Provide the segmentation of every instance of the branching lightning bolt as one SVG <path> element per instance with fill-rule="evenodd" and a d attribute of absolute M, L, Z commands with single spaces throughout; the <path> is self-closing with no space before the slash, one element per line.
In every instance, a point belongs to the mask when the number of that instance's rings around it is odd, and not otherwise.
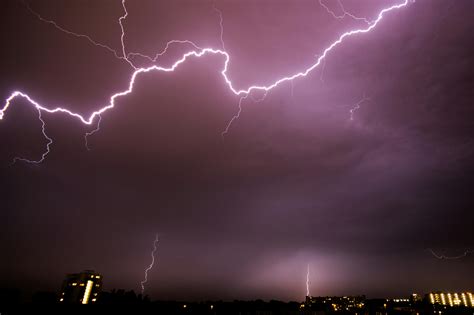
<path fill-rule="evenodd" d="M 44 19 L 38 15 L 36 16 L 44 21 L 53 25 L 62 31 L 75 36 L 85 38 L 95 45 L 106 49 L 113 53 L 119 59 L 127 61 L 134 69 L 126 89 L 117 92 L 111 95 L 107 104 L 92 113 L 88 116 L 83 116 L 80 114 L 63 107 L 50 108 L 44 105 L 40 104 L 27 94 L 20 91 L 14 91 L 7 99 L 4 106 L 0 110 L 0 121 L 4 118 L 6 112 L 15 98 L 24 98 L 39 111 L 43 111 L 50 114 L 57 113 L 63 113 L 77 119 L 87 125 L 91 125 L 93 121 L 107 111 L 115 107 L 117 99 L 128 94 L 132 93 L 135 82 L 137 77 L 142 74 L 154 71 L 163 72 L 172 72 L 183 63 L 190 58 L 199 58 L 205 55 L 218 55 L 224 58 L 223 67 L 220 72 L 224 81 L 232 93 L 240 97 L 239 104 L 241 105 L 242 100 L 254 91 L 259 91 L 263 92 L 265 96 L 269 91 L 285 82 L 291 81 L 297 78 L 305 77 L 322 63 L 330 52 L 342 43 L 348 38 L 360 34 L 367 33 L 374 29 L 388 12 L 402 8 L 408 5 L 410 0 L 404 0 L 399 3 L 383 9 L 379 12 L 376 19 L 370 23 L 364 28 L 360 28 L 348 31 L 341 35 L 327 47 L 323 51 L 317 58 L 315 62 L 302 71 L 279 78 L 272 82 L 265 85 L 260 84 L 256 85 L 251 85 L 246 88 L 236 88 L 231 79 L 227 76 L 228 67 L 231 57 L 225 50 L 210 48 L 201 48 L 189 41 L 182 41 L 195 46 L 196 50 L 191 50 L 185 53 L 169 67 L 163 67 L 155 64 L 150 66 L 137 68 L 132 64 L 128 58 L 131 54 L 130 52 L 127 56 L 124 42 L 124 30 L 122 22 L 128 15 L 125 4 L 125 0 L 122 0 L 122 4 L 126 13 L 118 19 L 121 26 L 122 32 L 121 40 L 123 56 L 120 56 L 116 51 L 109 47 L 93 40 L 88 36 L 75 33 L 62 28 L 54 22 Z M 164 53 L 170 44 L 181 41 L 170 41 L 166 46 Z M 47 150 L 46 154 L 49 153 L 49 142 L 47 146 Z M 229 123 L 224 133 L 228 131 L 230 125 Z M 45 136 L 49 141 L 52 141 L 50 137 Z M 239 106 L 239 115 L 241 111 L 241 106 Z M 43 161 L 45 154 L 39 161 Z M 235 119 L 233 118 L 230 123 Z"/>
<path fill-rule="evenodd" d="M 352 121 L 354 117 L 354 114 L 356 110 L 360 109 L 361 104 L 365 102 L 372 100 L 364 95 L 366 94 L 364 94 L 361 100 L 358 101 L 350 110 L 350 120 Z"/>
<path fill-rule="evenodd" d="M 22 0 L 22 2 L 28 10 L 30 12 L 34 15 L 41 21 L 45 23 L 49 24 L 53 26 L 58 30 L 72 36 L 79 38 L 86 39 L 89 43 L 93 45 L 104 49 L 108 51 L 113 54 L 118 59 L 122 60 L 126 59 L 119 55 L 119 54 L 116 50 L 105 44 L 99 42 L 92 38 L 91 36 L 74 32 L 63 27 L 58 24 L 54 21 L 43 18 L 38 12 L 34 11 L 28 3 Z"/>
<path fill-rule="evenodd" d="M 150 63 L 156 63 L 157 59 L 167 53 L 168 50 L 171 45 L 176 44 L 187 44 L 192 46 L 197 50 L 199 51 L 203 49 L 193 42 L 189 40 L 171 40 L 166 43 L 166 44 L 163 50 L 155 54 L 155 56 L 153 57 L 140 53 L 135 52 L 131 52 L 127 54 L 127 59 L 131 59 L 137 56 L 147 59 Z"/>
<path fill-rule="evenodd" d="M 343 13 L 342 15 L 338 15 L 327 6 L 323 1 L 324 0 L 319 0 L 319 4 L 331 15 L 336 19 L 343 19 L 347 16 L 355 20 L 358 20 L 363 21 L 367 24 L 369 25 L 374 22 L 362 17 L 358 17 L 347 11 L 345 9 L 341 1 L 342 0 L 337 0 L 338 5 L 341 10 Z"/>
<path fill-rule="evenodd" d="M 167 42 L 164 49 L 153 57 L 142 53 L 134 52 L 125 53 L 126 50 L 125 45 L 125 30 L 122 22 L 128 17 L 128 12 L 126 7 L 125 0 L 122 0 L 122 6 L 124 10 L 124 14 L 118 20 L 121 30 L 121 35 L 120 39 L 121 43 L 121 54 L 109 46 L 94 39 L 88 35 L 75 32 L 67 29 L 56 22 L 45 18 L 35 11 L 31 7 L 28 3 L 22 0 L 22 2 L 28 10 L 42 22 L 52 25 L 58 30 L 68 35 L 71 35 L 75 37 L 85 39 L 93 45 L 106 50 L 113 54 L 118 59 L 127 62 L 134 70 L 137 67 L 130 61 L 134 57 L 139 56 L 148 60 L 152 63 L 156 62 L 158 58 L 166 53 L 169 47 L 173 44 L 188 44 L 199 50 L 202 49 L 190 40 L 171 40 Z"/>
<path fill-rule="evenodd" d="M 223 50 L 226 50 L 225 45 L 224 39 L 223 38 L 224 34 L 223 19 L 223 15 L 221 10 L 217 7 L 216 2 L 218 0 L 214 0 L 213 5 L 213 10 L 217 13 L 219 17 L 220 31 L 220 38 L 221 46 Z"/>
<path fill-rule="evenodd" d="M 125 30 L 123 25 L 123 21 L 127 18 L 128 14 L 127 8 L 126 7 L 125 0 L 122 0 L 122 6 L 124 11 L 124 15 L 119 18 L 118 21 L 120 26 L 121 32 L 121 39 L 120 37 L 121 42 L 122 52 L 123 56 L 122 56 L 135 70 L 137 69 L 133 63 L 129 60 L 126 51 L 125 44 L 124 39 L 125 41 Z"/>
<path fill-rule="evenodd" d="M 96 128 L 90 131 L 91 132 L 86 132 L 86 134 L 84 136 L 85 146 L 88 151 L 90 151 L 90 148 L 88 144 L 88 137 L 91 136 L 100 130 L 100 125 L 102 118 L 103 117 L 99 115 L 98 118 L 99 116 L 97 123 Z"/>
<path fill-rule="evenodd" d="M 225 129 L 221 134 L 221 135 L 224 139 L 224 136 L 228 133 L 231 126 L 234 121 L 235 120 L 239 118 L 242 111 L 242 101 L 246 99 L 249 95 L 250 94 L 246 94 L 246 95 L 240 97 L 238 104 L 238 110 L 237 112 L 231 119 L 228 123 Z"/>
<path fill-rule="evenodd" d="M 157 250 L 157 244 L 159 240 L 158 234 L 157 234 L 153 243 L 153 249 L 151 253 L 151 256 L 152 260 L 150 265 L 145 269 L 144 274 L 144 279 L 145 280 L 141 281 L 141 293 L 143 296 L 145 288 L 145 283 L 147 283 L 148 279 L 148 272 L 153 268 L 155 260 L 155 253 Z"/>
<path fill-rule="evenodd" d="M 306 282 L 306 296 L 309 297 L 310 295 L 310 266 L 308 263 L 307 267 Z"/>
<path fill-rule="evenodd" d="M 474 251 L 472 250 L 465 250 L 464 253 L 456 256 L 448 256 L 441 254 L 441 255 L 434 252 L 432 249 L 428 249 L 433 256 L 438 259 L 443 260 L 455 260 L 460 259 L 466 257 L 471 254 L 474 254 Z"/>
<path fill-rule="evenodd" d="M 48 140 L 48 142 L 46 145 L 46 150 L 42 155 L 40 159 L 36 160 L 32 160 L 24 158 L 19 157 L 15 157 L 13 160 L 12 164 L 16 163 L 16 161 L 21 161 L 30 163 L 34 164 L 38 164 L 44 161 L 44 160 L 49 153 L 50 151 L 50 146 L 53 142 L 53 140 L 47 135 L 45 130 L 46 126 L 46 124 L 42 117 L 42 115 L 41 110 L 37 108 L 38 114 L 38 118 L 42 124 L 42 133 L 44 137 L 44 138 Z"/>

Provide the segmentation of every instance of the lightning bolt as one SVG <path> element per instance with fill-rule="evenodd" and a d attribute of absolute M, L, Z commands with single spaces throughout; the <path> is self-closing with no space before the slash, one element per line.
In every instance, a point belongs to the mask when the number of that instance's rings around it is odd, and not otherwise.
<path fill-rule="evenodd" d="M 125 36 L 125 30 L 123 25 L 123 21 L 127 18 L 128 14 L 128 12 L 126 7 L 125 0 L 122 0 L 122 5 L 124 13 L 124 15 L 119 18 L 118 21 L 121 31 L 121 37 L 120 37 L 123 57 L 131 66 L 133 68 L 136 70 L 137 69 L 134 64 L 130 61 L 126 52 L 125 44 L 124 40 Z"/>
<path fill-rule="evenodd" d="M 442 254 L 440 255 L 436 253 L 431 249 L 428 249 L 433 256 L 438 259 L 443 260 L 455 260 L 460 259 L 466 257 L 471 254 L 474 254 L 474 251 L 472 250 L 465 250 L 463 254 L 456 256 L 447 256 Z"/>
<path fill-rule="evenodd" d="M 121 31 L 120 42 L 121 40 L 122 55 L 108 45 L 99 42 L 88 35 L 75 32 L 67 29 L 56 22 L 45 18 L 31 8 L 31 6 L 24 0 L 22 2 L 28 10 L 42 22 L 52 25 L 58 30 L 68 35 L 87 40 L 91 44 L 97 47 L 102 48 L 113 54 L 119 60 L 127 62 L 134 70 L 138 68 L 130 61 L 134 57 L 139 56 L 148 60 L 152 63 L 156 62 L 158 58 L 166 53 L 169 47 L 173 44 L 189 44 L 200 51 L 201 48 L 191 41 L 187 40 L 171 40 L 167 42 L 164 49 L 153 57 L 142 53 L 134 52 L 130 52 L 126 54 L 125 41 L 124 39 L 126 35 L 124 27 L 122 23 L 128 16 L 128 11 L 124 0 L 121 3 L 125 14 L 119 17 L 118 21 Z"/>
<path fill-rule="evenodd" d="M 99 119 L 98 119 L 96 128 L 90 131 L 91 132 L 86 132 L 86 134 L 84 136 L 85 146 L 88 151 L 90 151 L 90 148 L 88 144 L 88 137 L 91 136 L 100 130 L 100 125 L 102 118 L 102 116 L 98 115 Z"/>
<path fill-rule="evenodd" d="M 213 10 L 217 13 L 219 17 L 220 31 L 220 38 L 221 46 L 223 50 L 226 50 L 225 45 L 224 38 L 223 40 L 224 33 L 223 20 L 223 16 L 222 11 L 218 8 L 216 4 L 217 0 L 214 0 L 213 5 Z"/>
<path fill-rule="evenodd" d="M 75 37 L 84 39 L 94 46 L 102 48 L 113 54 L 116 58 L 120 60 L 124 60 L 125 58 L 119 55 L 119 53 L 114 49 L 107 45 L 94 40 L 91 36 L 84 34 L 77 33 L 73 31 L 67 29 L 61 26 L 54 21 L 46 19 L 47 18 L 42 17 L 39 13 L 32 9 L 30 5 L 24 0 L 22 0 L 23 5 L 27 8 L 27 10 L 35 16 L 41 21 L 45 23 L 50 24 L 58 30 L 62 32 Z"/>
<path fill-rule="evenodd" d="M 47 135 L 45 130 L 46 126 L 46 124 L 42 117 L 41 109 L 37 109 L 38 113 L 38 118 L 40 121 L 42 125 L 42 133 L 44 137 L 44 138 L 48 140 L 48 142 L 46 145 L 46 150 L 42 155 L 40 159 L 36 160 L 32 160 L 24 158 L 19 157 L 15 157 L 13 160 L 12 164 L 16 164 L 16 161 L 21 161 L 33 164 L 38 164 L 42 162 L 43 162 L 46 157 L 50 152 L 50 146 L 53 142 L 53 140 Z"/>
<path fill-rule="evenodd" d="M 345 10 L 345 9 L 341 1 L 342 0 L 337 0 L 338 5 L 341 10 L 343 13 L 342 15 L 338 15 L 333 11 L 325 4 L 324 4 L 323 0 L 319 0 L 319 4 L 331 15 L 336 19 L 340 19 L 339 20 L 343 19 L 347 16 L 355 20 L 362 21 L 363 21 L 368 25 L 369 25 L 374 22 L 368 20 L 368 19 L 362 17 L 358 17 Z"/>
<path fill-rule="evenodd" d="M 133 52 L 128 53 L 127 56 L 128 59 L 134 58 L 138 56 L 146 59 L 152 64 L 157 62 L 157 59 L 167 53 L 169 47 L 174 44 L 187 44 L 195 48 L 196 50 L 200 51 L 203 49 L 193 42 L 189 40 L 171 40 L 166 43 L 166 44 L 162 51 L 156 53 L 154 57 L 149 56 L 141 53 Z"/>
<path fill-rule="evenodd" d="M 368 33 L 376 27 L 387 13 L 407 6 L 410 0 L 404 0 L 399 3 L 383 9 L 378 13 L 377 18 L 364 28 L 360 28 L 348 31 L 339 36 L 337 39 L 324 49 L 315 62 L 303 70 L 277 79 L 272 82 L 265 85 L 259 84 L 255 85 L 251 85 L 246 88 L 236 88 L 231 79 L 227 76 L 228 67 L 231 57 L 225 50 L 210 48 L 206 48 L 191 50 L 185 53 L 169 67 L 164 67 L 157 65 L 153 65 L 146 67 L 135 68 L 131 62 L 127 58 L 124 42 L 125 33 L 122 22 L 128 15 L 124 0 L 122 0 L 122 4 L 126 13 L 118 19 L 121 26 L 122 32 L 121 40 L 123 57 L 119 55 L 116 51 L 107 46 L 101 44 L 84 35 L 74 33 L 62 28 L 52 21 L 44 20 L 59 29 L 78 37 L 84 37 L 97 46 L 105 48 L 114 53 L 117 58 L 128 61 L 134 68 L 134 70 L 129 81 L 128 87 L 111 95 L 107 104 L 92 113 L 88 116 L 83 116 L 64 107 L 58 107 L 50 108 L 44 105 L 40 104 L 27 94 L 20 91 L 15 91 L 7 98 L 4 106 L 0 110 L 0 120 L 3 119 L 13 100 L 20 97 L 25 99 L 34 107 L 39 111 L 43 111 L 50 114 L 59 113 L 66 114 L 78 120 L 87 125 L 91 125 L 95 119 L 107 111 L 115 107 L 117 99 L 126 95 L 131 94 L 137 77 L 142 74 L 154 71 L 167 73 L 173 71 L 190 58 L 199 58 L 205 55 L 218 55 L 223 57 L 223 67 L 220 72 L 224 81 L 231 92 L 240 98 L 239 104 L 241 105 L 242 97 L 248 96 L 252 91 L 260 91 L 265 94 L 274 88 L 284 83 L 300 78 L 305 77 L 322 63 L 328 54 L 342 43 L 348 38 L 361 34 Z M 52 144 L 48 142 L 46 155 L 49 152 L 49 145 Z M 240 106 L 238 115 L 242 111 Z M 50 142 L 51 138 L 45 136 Z M 24 161 L 29 162 L 25 158 Z"/>
<path fill-rule="evenodd" d="M 228 133 L 231 126 L 234 121 L 239 118 L 242 111 L 242 101 L 246 99 L 249 95 L 249 94 L 244 95 L 246 96 L 241 96 L 238 103 L 238 110 L 237 112 L 231 119 L 228 123 L 225 129 L 221 134 L 222 138 L 224 138 L 227 133 Z"/>
<path fill-rule="evenodd" d="M 306 296 L 310 297 L 310 287 L 309 289 L 310 285 L 310 266 L 308 263 L 307 267 L 306 282 Z"/>
<path fill-rule="evenodd" d="M 151 256 L 152 260 L 150 265 L 145 269 L 144 274 L 144 280 L 140 282 L 141 286 L 141 293 L 143 296 L 145 288 L 145 283 L 147 283 L 148 279 L 148 272 L 153 268 L 155 260 L 155 253 L 157 250 L 157 244 L 159 240 L 158 235 L 157 233 L 154 241 L 153 244 L 153 249 L 151 253 Z"/>
<path fill-rule="evenodd" d="M 360 105 L 365 102 L 370 101 L 371 99 L 366 97 L 365 94 L 364 94 L 361 100 L 358 101 L 350 110 L 350 120 L 352 121 L 354 117 L 354 114 L 356 110 L 360 109 Z"/>
<path fill-rule="evenodd" d="M 342 0 L 337 0 L 338 5 L 343 14 L 342 15 L 338 15 L 327 6 L 323 1 L 324 0 L 319 0 L 320 6 L 324 8 L 332 17 L 339 20 L 343 19 L 347 16 L 357 21 L 364 21 L 369 26 L 372 22 L 365 18 L 355 16 L 355 15 L 347 11 L 341 1 Z M 354 105 L 354 106 L 350 111 L 350 120 L 353 121 L 354 112 L 359 109 L 362 103 L 369 100 L 364 94 L 362 99 Z M 327 60 L 325 59 L 322 65 L 322 68 L 320 72 L 320 81 L 324 83 L 323 77 L 326 64 Z"/>

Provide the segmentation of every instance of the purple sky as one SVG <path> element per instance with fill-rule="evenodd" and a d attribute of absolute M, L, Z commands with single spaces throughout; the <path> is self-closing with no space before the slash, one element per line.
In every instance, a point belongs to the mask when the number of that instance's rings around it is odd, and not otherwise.
<path fill-rule="evenodd" d="M 46 144 L 36 112 L 23 100 L 17 99 L 0 123 L 0 181 L 1 189 L 0 255 L 0 283 L 6 287 L 58 290 L 65 273 L 94 269 L 103 274 L 105 289 L 120 288 L 139 290 L 156 232 L 161 236 L 155 264 L 145 291 L 155 299 L 304 299 L 307 263 L 311 269 L 311 295 L 366 294 L 371 297 L 403 295 L 440 289 L 465 290 L 472 289 L 474 254 L 458 260 L 437 260 L 427 249 L 454 256 L 474 247 L 473 216 L 474 154 L 473 59 L 474 1 L 420 0 L 386 16 L 373 32 L 350 38 L 327 55 L 326 64 L 305 77 L 274 88 L 263 101 L 243 100 L 241 117 L 233 123 L 224 141 L 220 134 L 236 112 L 239 99 L 227 89 L 220 74 L 224 59 L 218 55 L 189 60 L 173 73 L 152 72 L 138 77 L 133 94 L 117 99 L 117 108 L 104 114 L 100 131 L 89 138 L 90 152 L 84 146 L 84 133 L 94 129 L 64 115 L 43 114 L 48 134 L 54 139 L 51 152 L 40 166 L 10 162 L 16 156 L 39 158 Z M 106 51 L 39 21 L 20 1 L 6 0 L 1 5 L 0 99 L 5 100 L 13 90 L 21 90 L 50 107 L 60 105 L 85 115 L 105 104 L 111 94 L 126 87 L 133 69 Z M 237 88 L 270 83 L 278 77 L 301 71 L 316 61 L 317 55 L 343 32 L 365 24 L 348 18 L 336 20 L 316 1 L 217 1 L 216 5 L 223 13 L 225 49 L 232 57 L 228 72 Z M 201 47 L 221 48 L 219 18 L 211 1 L 166 1 L 128 2 L 129 15 L 125 21 L 127 50 L 153 55 L 173 39 L 190 39 Z M 118 19 L 123 13 L 120 1 L 47 1 L 29 1 L 33 10 L 64 27 L 121 51 Z M 400 2 L 341 0 L 347 11 L 372 19 L 384 7 Z M 175 45 L 158 63 L 168 66 L 190 46 Z M 352 121 L 350 109 L 365 96 L 371 98 L 354 111 Z M 327 5 L 339 13 L 336 1 L 326 0 Z"/>

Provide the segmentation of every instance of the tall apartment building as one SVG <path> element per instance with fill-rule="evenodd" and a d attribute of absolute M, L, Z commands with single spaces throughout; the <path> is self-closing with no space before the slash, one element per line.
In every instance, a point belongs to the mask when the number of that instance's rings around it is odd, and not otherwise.
<path fill-rule="evenodd" d="M 59 298 L 59 303 L 76 304 L 86 304 L 95 303 L 101 290 L 102 284 L 102 276 L 99 274 L 91 270 L 86 270 L 79 273 L 72 274 L 68 274 L 63 282 Z"/>

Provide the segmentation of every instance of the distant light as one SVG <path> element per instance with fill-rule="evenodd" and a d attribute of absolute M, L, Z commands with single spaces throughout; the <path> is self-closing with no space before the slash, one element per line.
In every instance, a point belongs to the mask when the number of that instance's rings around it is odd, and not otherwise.
<path fill-rule="evenodd" d="M 213 305 L 210 305 L 210 306 L 211 311 L 214 307 Z"/>
<path fill-rule="evenodd" d="M 184 303 L 183 308 L 186 308 L 188 306 L 185 304 Z"/>

